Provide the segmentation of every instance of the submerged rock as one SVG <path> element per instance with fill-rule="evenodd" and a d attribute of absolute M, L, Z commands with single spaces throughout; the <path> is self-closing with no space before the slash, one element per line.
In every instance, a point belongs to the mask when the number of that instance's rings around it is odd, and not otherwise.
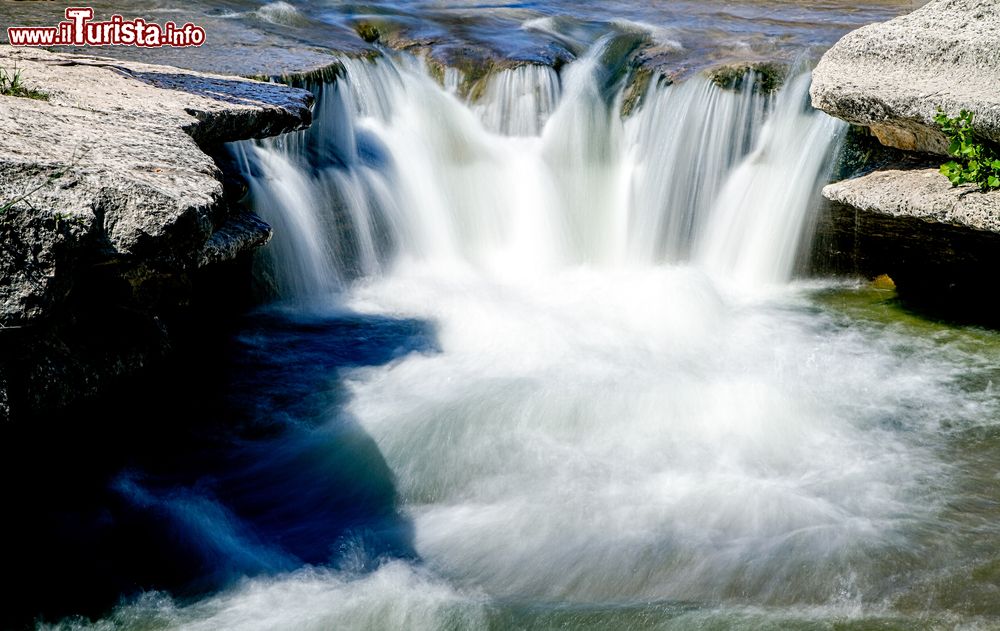
<path fill-rule="evenodd" d="M 725 64 L 711 68 L 705 71 L 709 79 L 718 86 L 727 89 L 740 91 L 750 84 L 756 90 L 765 94 L 771 94 L 780 89 L 789 74 L 789 67 L 785 64 L 773 61 L 745 61 Z"/>
<path fill-rule="evenodd" d="M 101 58 L 0 46 L 0 66 L 17 66 L 24 81 L 48 95 L 47 101 L 0 96 L 0 331 L 6 374 L 18 373 L 22 391 L 4 394 L 12 410 L 19 404 L 26 413 L 53 402 L 68 402 L 78 393 L 95 391 L 104 374 L 126 374 L 143 363 L 142 356 L 123 359 L 150 339 L 129 342 L 129 327 L 111 327 L 106 333 L 124 336 L 115 345 L 120 351 L 96 356 L 74 351 L 81 336 L 97 336 L 98 329 L 74 330 L 79 321 L 127 312 L 144 321 L 131 330 L 162 330 L 161 312 L 187 303 L 193 275 L 206 265 L 232 261 L 268 240 L 269 227 L 236 215 L 225 198 L 222 173 L 210 155 L 226 141 L 272 135 L 306 126 L 311 120 L 311 94 L 281 85 Z M 80 367 L 76 375 L 86 379 L 59 378 L 70 356 Z M 16 345 L 6 331 L 18 331 Z M 163 346 L 158 333 L 152 349 Z"/>
<path fill-rule="evenodd" d="M 813 74 L 812 101 L 814 106 L 849 122 L 870 127 L 882 143 L 895 148 L 947 155 L 947 142 L 933 120 L 939 107 L 954 116 L 963 108 L 975 113 L 974 130 L 984 138 L 1000 142 L 1000 30 L 1000 11 L 995 0 L 934 0 L 909 15 L 856 30 L 843 38 L 825 54 Z"/>

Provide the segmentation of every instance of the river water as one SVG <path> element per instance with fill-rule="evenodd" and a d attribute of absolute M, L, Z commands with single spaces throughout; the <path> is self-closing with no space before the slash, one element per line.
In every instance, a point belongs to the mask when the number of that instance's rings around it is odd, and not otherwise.
<path fill-rule="evenodd" d="M 805 51 L 822 52 L 849 30 L 904 13 L 924 4 L 924 0 L 871 0 L 861 3 L 838 0 L 740 0 L 571 2 L 566 0 L 502 1 L 454 1 L 408 0 L 401 2 L 345 2 L 341 0 L 209 0 L 94 0 L 95 19 L 107 19 L 114 13 L 160 22 L 195 23 L 207 29 L 207 44 L 197 49 L 137 49 L 133 47 L 107 47 L 98 51 L 81 49 L 77 52 L 115 56 L 196 69 L 241 74 L 278 74 L 329 63 L 332 51 L 360 51 L 367 48 L 355 32 L 357 23 L 374 20 L 400 30 L 409 40 L 457 49 L 485 47 L 502 57 L 532 57 L 556 44 L 580 50 L 604 34 L 613 23 L 630 22 L 653 26 L 657 42 L 670 54 L 672 68 L 700 67 L 706 63 L 751 59 L 793 59 Z M 65 5 L 42 2 L 0 3 L 0 21 L 5 25 L 51 26 L 64 19 Z M 0 41 L 6 41 L 6 29 L 0 31 Z M 560 37 L 552 37 L 561 28 L 565 31 Z"/>
<path fill-rule="evenodd" d="M 230 147 L 250 185 L 250 203 L 277 231 L 256 269 L 272 301 L 245 317 L 213 364 L 192 367 L 191 396 L 153 403 L 153 430 L 137 431 L 126 417 L 95 439 L 66 438 L 53 456 L 88 474 L 52 483 L 60 509 L 36 499 L 21 509 L 56 515 L 67 525 L 45 535 L 66 541 L 62 569 L 47 565 L 52 554 L 24 552 L 28 586 L 59 575 L 42 610 L 50 621 L 74 613 L 91 616 L 38 627 L 66 629 L 838 629 L 995 628 L 1000 624 L 1000 433 L 994 380 L 1000 377 L 1000 334 L 934 322 L 905 310 L 891 292 L 860 281 L 797 278 L 795 271 L 844 126 L 807 106 L 809 52 L 859 22 L 886 17 L 908 6 L 889 3 L 861 8 L 841 3 L 612 3 L 593 10 L 554 3 L 483 7 L 479 4 L 302 5 L 295 10 L 329 24 L 374 12 L 406 14 L 429 32 L 471 11 L 471 38 L 494 41 L 501 32 L 533 32 L 581 42 L 579 57 L 560 71 L 529 65 L 497 74 L 473 105 L 456 93 L 457 75 L 437 81 L 418 58 L 390 53 L 375 62 L 344 58 L 345 74 L 334 84 L 309 86 L 318 94 L 315 125 L 306 132 Z M 615 43 L 637 30 L 688 51 L 699 32 L 779 46 L 801 63 L 778 92 L 726 91 L 697 75 L 673 86 L 651 84 L 638 111 L 623 119 Z M 216 19 L 245 19 L 238 5 Z"/>

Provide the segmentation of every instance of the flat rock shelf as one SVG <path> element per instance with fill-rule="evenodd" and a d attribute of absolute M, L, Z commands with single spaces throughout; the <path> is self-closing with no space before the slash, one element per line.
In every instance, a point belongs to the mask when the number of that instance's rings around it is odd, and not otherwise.
<path fill-rule="evenodd" d="M 277 84 L 111 59 L 0 46 L 0 67 L 18 70 L 24 83 L 41 94 L 39 98 L 0 96 L 0 305 L 0 323 L 6 351 L 0 362 L 10 364 L 5 373 L 19 375 L 18 391 L 38 391 L 21 404 L 32 410 L 45 409 L 45 401 L 62 401 L 98 389 L 104 375 L 130 373 L 126 366 L 143 363 L 140 356 L 125 362 L 113 352 L 92 363 L 72 351 L 79 338 L 67 329 L 65 313 L 76 313 L 85 301 L 88 311 L 126 306 L 154 321 L 162 304 L 186 301 L 165 288 L 179 284 L 204 265 L 232 260 L 267 242 L 271 229 L 262 221 L 249 219 L 226 200 L 223 175 L 212 156 L 225 141 L 274 135 L 310 124 L 312 94 Z M 100 306 L 85 294 L 116 297 Z M 28 353 L 21 342 L 26 338 L 34 351 Z M 11 402 L 21 396 L 13 392 L 4 399 Z M 53 352 L 38 352 L 40 344 Z M 8 415 L 10 403 L 1 406 Z"/>

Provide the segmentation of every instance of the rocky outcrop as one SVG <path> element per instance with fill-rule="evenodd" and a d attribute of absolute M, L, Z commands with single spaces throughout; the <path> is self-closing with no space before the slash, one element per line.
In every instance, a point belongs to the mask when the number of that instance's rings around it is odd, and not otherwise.
<path fill-rule="evenodd" d="M 984 289 L 992 284 L 991 276 L 1000 262 L 1000 191 L 982 192 L 972 185 L 955 188 L 934 168 L 916 165 L 905 168 L 888 168 L 824 187 L 823 194 L 829 201 L 820 220 L 817 264 L 828 271 L 843 272 L 871 277 L 886 274 L 892 277 L 901 293 L 940 303 L 967 304 L 982 299 L 993 300 Z"/>
<path fill-rule="evenodd" d="M 980 223 L 985 200 L 972 201 L 957 213 L 943 203 L 945 198 L 927 180 L 928 171 L 917 170 L 901 178 L 878 174 L 863 184 L 867 188 L 835 188 L 826 192 L 831 198 L 841 198 L 850 202 L 829 201 L 821 208 L 810 267 L 815 271 L 873 278 L 886 274 L 894 281 L 898 294 L 907 304 L 941 317 L 995 326 L 1000 325 L 1000 314 L 996 313 L 993 291 L 995 271 L 1000 265 L 1000 238 L 996 232 L 972 227 L 962 222 Z M 902 189 L 908 180 L 917 187 L 911 193 Z M 958 221 L 953 223 L 938 219 L 950 216 Z M 926 202 L 920 198 L 926 191 L 929 195 Z"/>
<path fill-rule="evenodd" d="M 223 176 L 210 154 L 220 152 L 224 141 L 273 135 L 308 125 L 312 96 L 306 91 L 244 79 L 184 71 L 168 67 L 2 46 L 0 66 L 18 68 L 24 81 L 45 95 L 44 100 L 0 96 L 0 349 L 1 392 L 11 411 L 36 412 L 50 402 L 67 403 L 78 395 L 99 390 L 106 377 L 130 373 L 167 342 L 169 325 L 166 313 L 190 302 L 192 280 L 204 267 L 234 261 L 268 240 L 271 231 L 262 221 L 236 212 L 226 196 Z M 102 344 L 102 336 L 113 336 L 115 344 Z"/>
<path fill-rule="evenodd" d="M 824 188 L 823 196 L 832 201 L 853 207 L 861 211 L 895 218 L 910 219 L 947 224 L 961 228 L 1000 233 L 1000 191 L 982 192 L 973 184 L 955 188 L 935 167 L 903 170 L 889 169 L 874 172 L 864 176 L 831 184 Z"/>
<path fill-rule="evenodd" d="M 828 113 L 869 129 L 883 147 L 864 142 L 848 143 L 850 169 L 842 170 L 840 176 L 857 176 L 827 186 L 822 193 L 829 201 L 820 218 L 814 261 L 816 269 L 874 276 L 891 275 L 901 296 L 949 315 L 989 315 L 991 273 L 1000 262 L 1000 192 L 985 193 L 970 185 L 955 188 L 938 170 L 949 145 L 933 119 L 940 108 L 953 115 L 964 108 L 974 113 L 974 129 L 984 140 L 1000 141 L 1000 13 L 994 0 L 934 0 L 911 14 L 851 32 L 826 53 L 813 73 L 812 104 Z M 855 140 L 866 135 L 853 129 Z"/>
<path fill-rule="evenodd" d="M 963 108 L 975 113 L 974 129 L 985 138 L 1000 142 L 1000 30 L 1000 9 L 994 0 L 933 0 L 912 13 L 884 23 L 867 26 L 848 34 L 824 55 L 814 72 L 811 94 L 814 106 L 849 122 L 870 127 L 884 144 L 906 150 L 947 154 L 947 143 L 933 120 L 939 107 L 954 116 Z"/>

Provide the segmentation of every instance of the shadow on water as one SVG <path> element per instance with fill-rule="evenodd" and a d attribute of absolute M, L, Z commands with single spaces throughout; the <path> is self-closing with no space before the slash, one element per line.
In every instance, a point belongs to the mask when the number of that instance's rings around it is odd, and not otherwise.
<path fill-rule="evenodd" d="M 285 571 L 310 563 L 366 572 L 389 558 L 414 558 L 411 524 L 400 514 L 394 480 L 376 444 L 343 409 L 348 398 L 340 380 L 341 370 L 389 363 L 409 353 L 435 351 L 434 332 L 424 322 L 344 314 L 306 317 L 271 311 L 248 315 L 223 347 L 194 349 L 127 392 L 76 411 L 73 415 L 0 430 L 7 575 L 11 578 L 0 617 L 1 628 L 23 628 L 38 619 L 53 620 L 70 615 L 100 616 L 121 600 L 147 590 L 165 590 L 183 600 L 223 588 L 240 577 Z"/>

